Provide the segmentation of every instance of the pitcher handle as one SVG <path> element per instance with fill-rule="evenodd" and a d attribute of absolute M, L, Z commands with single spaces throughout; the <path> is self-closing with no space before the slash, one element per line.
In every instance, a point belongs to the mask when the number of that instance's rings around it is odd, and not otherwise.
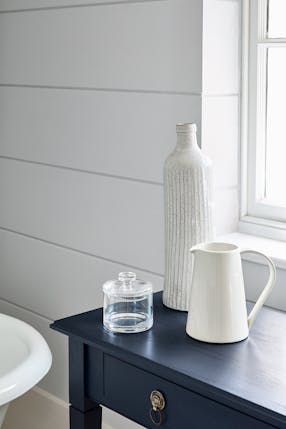
<path fill-rule="evenodd" d="M 248 325 L 249 329 L 250 329 L 258 313 L 261 309 L 264 303 L 268 297 L 275 283 L 276 279 L 276 269 L 274 264 L 272 260 L 267 256 L 261 252 L 252 250 L 244 249 L 246 250 L 241 250 L 240 254 L 246 253 L 250 253 L 258 255 L 263 257 L 266 259 L 269 269 L 269 276 L 268 281 L 265 287 L 256 302 L 253 308 L 248 317 Z"/>

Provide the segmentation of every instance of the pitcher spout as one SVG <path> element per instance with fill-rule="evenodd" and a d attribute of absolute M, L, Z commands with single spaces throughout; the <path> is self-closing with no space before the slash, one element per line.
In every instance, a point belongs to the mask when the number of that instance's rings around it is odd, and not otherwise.
<path fill-rule="evenodd" d="M 198 250 L 202 250 L 202 247 L 201 247 L 203 243 L 198 243 L 200 244 L 195 245 L 190 248 L 190 252 L 193 254 L 195 254 Z"/>
<path fill-rule="evenodd" d="M 190 250 L 190 251 L 193 255 L 197 249 L 196 245 L 195 247 L 194 245 Z"/>

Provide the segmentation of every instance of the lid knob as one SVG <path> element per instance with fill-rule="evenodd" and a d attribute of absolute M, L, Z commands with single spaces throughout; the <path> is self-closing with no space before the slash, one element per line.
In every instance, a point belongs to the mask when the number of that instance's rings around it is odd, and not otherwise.
<path fill-rule="evenodd" d="M 120 274 L 119 272 L 118 278 L 120 281 L 127 282 L 135 281 L 136 279 L 136 274 L 132 272 L 121 272 Z"/>

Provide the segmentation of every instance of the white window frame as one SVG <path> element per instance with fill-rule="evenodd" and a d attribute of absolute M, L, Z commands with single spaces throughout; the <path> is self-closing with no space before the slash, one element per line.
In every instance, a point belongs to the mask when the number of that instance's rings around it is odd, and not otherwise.
<path fill-rule="evenodd" d="M 263 200 L 265 180 L 265 158 L 266 114 L 266 71 L 267 47 L 286 45 L 286 39 L 267 39 L 267 0 L 244 0 L 242 11 L 242 65 L 241 130 L 241 208 L 239 230 L 246 233 L 281 240 L 286 240 L 286 208 L 274 206 Z"/>

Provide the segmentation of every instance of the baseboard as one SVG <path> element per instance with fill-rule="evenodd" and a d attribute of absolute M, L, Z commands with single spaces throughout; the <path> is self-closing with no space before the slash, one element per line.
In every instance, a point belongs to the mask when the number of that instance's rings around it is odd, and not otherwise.
<path fill-rule="evenodd" d="M 68 404 L 40 388 L 36 387 L 35 388 L 11 403 L 8 410 L 2 429 L 69 429 L 69 423 Z M 104 423 L 103 424 L 103 429 L 115 429 Z"/>

